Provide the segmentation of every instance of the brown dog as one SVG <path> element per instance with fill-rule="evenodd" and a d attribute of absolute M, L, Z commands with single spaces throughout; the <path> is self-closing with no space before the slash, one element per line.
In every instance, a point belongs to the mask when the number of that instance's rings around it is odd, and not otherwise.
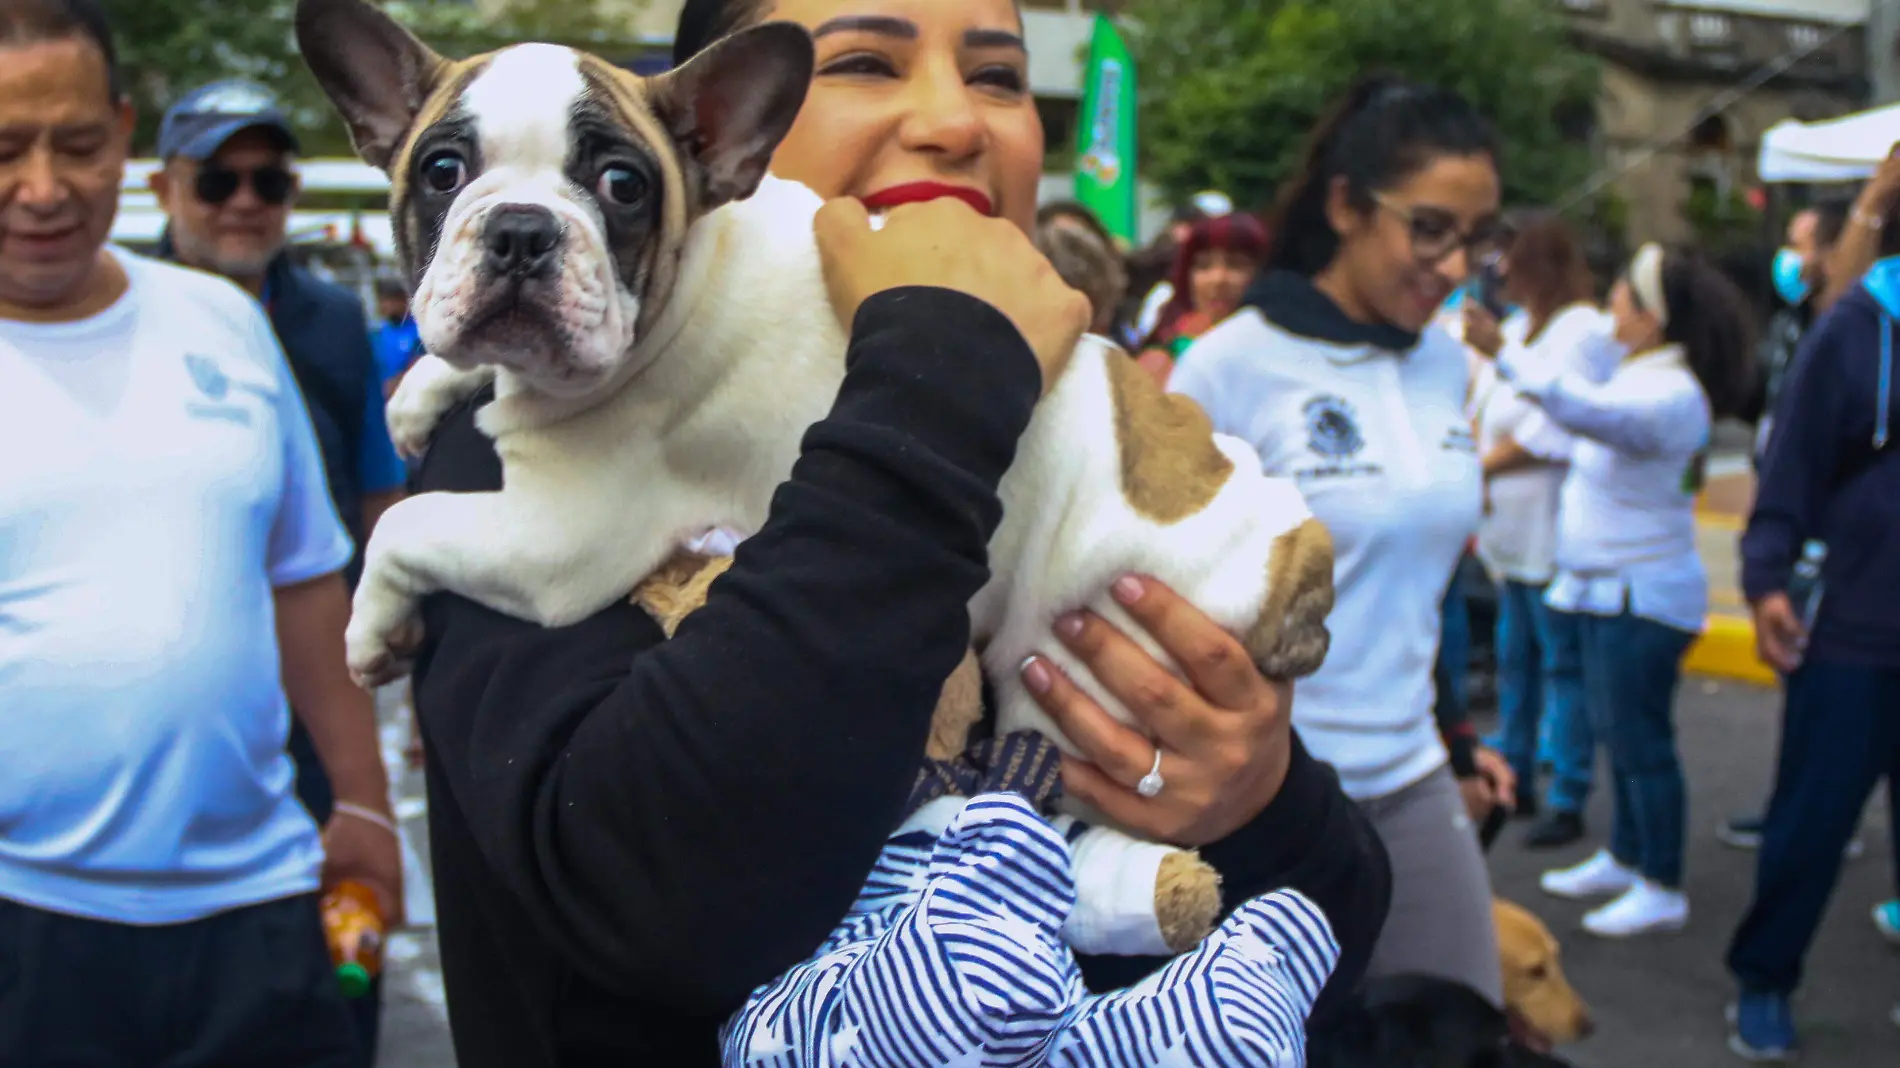
<path fill-rule="evenodd" d="M 1528 1031 L 1527 1039 L 1563 1044 L 1582 1040 L 1595 1030 L 1588 1007 L 1567 980 L 1561 968 L 1559 943 L 1542 921 L 1522 907 L 1508 901 L 1494 898 L 1493 913 L 1500 946 L 1506 1006 L 1514 1028 Z"/>

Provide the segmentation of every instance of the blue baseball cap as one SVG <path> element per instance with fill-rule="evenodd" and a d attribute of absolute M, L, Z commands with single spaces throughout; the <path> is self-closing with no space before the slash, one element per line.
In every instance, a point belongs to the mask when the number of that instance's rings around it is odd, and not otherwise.
<path fill-rule="evenodd" d="M 301 152 L 300 144 L 274 93 L 259 84 L 242 80 L 223 80 L 194 89 L 179 99 L 163 115 L 157 145 L 159 159 L 168 160 L 180 156 L 200 162 L 211 157 L 235 134 L 250 129 L 264 129 L 278 137 L 289 152 Z"/>

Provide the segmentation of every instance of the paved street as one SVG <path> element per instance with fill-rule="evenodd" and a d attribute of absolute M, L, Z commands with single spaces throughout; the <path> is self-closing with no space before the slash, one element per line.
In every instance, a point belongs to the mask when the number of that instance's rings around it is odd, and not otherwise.
<path fill-rule="evenodd" d="M 1713 1068 L 1743 1064 L 1727 1051 L 1723 1008 L 1733 992 L 1722 963 L 1728 939 L 1750 897 L 1754 856 L 1721 846 L 1710 833 L 1720 819 L 1761 802 L 1770 781 L 1779 710 L 1774 695 L 1747 687 L 1690 680 L 1679 702 L 1679 724 L 1691 795 L 1688 880 L 1693 912 L 1690 927 L 1681 935 L 1650 942 L 1604 943 L 1581 933 L 1578 923 L 1586 907 L 1544 897 L 1536 887 L 1540 871 L 1584 857 L 1596 842 L 1551 856 L 1521 850 L 1517 832 L 1508 830 L 1493 849 L 1495 890 L 1539 913 L 1563 941 L 1567 974 L 1595 1009 L 1600 1032 L 1593 1040 L 1562 1052 L 1581 1068 Z M 1900 954 L 1880 940 L 1868 918 L 1873 903 L 1893 893 L 1895 875 L 1883 795 L 1870 808 L 1864 827 L 1867 855 L 1848 865 L 1812 958 L 1806 990 L 1797 1008 L 1806 1030 L 1806 1068 L 1888 1068 L 1900 1062 L 1900 1031 L 1887 1017 L 1900 999 Z M 1609 799 L 1599 790 L 1590 815 L 1592 832 L 1608 830 Z"/>
<path fill-rule="evenodd" d="M 1729 1068 L 1740 1063 L 1726 1050 L 1722 1009 L 1731 992 L 1721 961 L 1728 936 L 1746 903 L 1752 877 L 1752 857 L 1717 844 L 1709 831 L 1723 816 L 1756 803 L 1768 785 L 1778 710 L 1772 695 L 1750 688 L 1691 680 L 1680 703 L 1681 736 L 1692 790 L 1690 884 L 1695 917 L 1686 933 L 1666 940 L 1626 944 L 1599 943 L 1577 932 L 1583 908 L 1542 897 L 1535 884 L 1542 867 L 1583 855 L 1583 848 L 1546 858 L 1519 850 L 1515 829 L 1499 841 L 1492 857 L 1498 892 L 1531 907 L 1559 932 L 1572 981 L 1593 1004 L 1600 1026 L 1598 1037 L 1564 1052 L 1581 1068 Z M 1810 1047 L 1806 1068 L 1890 1068 L 1900 1061 L 1900 1031 L 1886 1017 L 1900 997 L 1900 953 L 1880 943 L 1867 918 L 1869 907 L 1894 888 L 1884 801 L 1869 810 L 1866 857 L 1847 866 L 1841 889 L 1814 956 L 1808 988 L 1801 1006 Z M 383 1068 L 453 1068 L 433 937 L 426 931 L 405 935 L 394 944 L 382 1047 Z M 408 828 L 419 848 L 425 844 L 418 775 L 406 781 Z M 1592 813 L 1592 830 L 1608 827 L 1607 798 L 1599 795 Z M 393 721 L 385 742 L 399 762 L 403 731 Z"/>

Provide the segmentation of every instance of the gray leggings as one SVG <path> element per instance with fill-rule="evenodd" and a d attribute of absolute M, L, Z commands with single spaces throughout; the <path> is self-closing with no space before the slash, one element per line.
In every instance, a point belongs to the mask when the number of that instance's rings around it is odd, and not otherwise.
<path fill-rule="evenodd" d="M 1386 847 L 1392 867 L 1393 893 L 1390 911 L 1369 965 L 1367 977 L 1423 973 L 1466 984 L 1502 1008 L 1503 1000 L 1500 957 L 1492 910 L 1492 892 L 1483 853 L 1457 784 L 1448 768 L 1442 768 L 1426 778 L 1391 795 L 1359 802 Z"/>

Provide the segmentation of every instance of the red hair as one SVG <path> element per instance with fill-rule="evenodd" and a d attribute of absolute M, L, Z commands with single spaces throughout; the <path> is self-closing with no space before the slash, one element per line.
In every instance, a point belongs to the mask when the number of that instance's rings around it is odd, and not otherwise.
<path fill-rule="evenodd" d="M 1220 249 L 1246 256 L 1258 262 L 1264 261 L 1270 243 L 1267 228 L 1254 215 L 1236 212 L 1217 217 L 1200 219 L 1192 224 L 1188 236 L 1179 246 L 1169 277 L 1172 294 L 1161 310 L 1148 344 L 1170 339 L 1176 322 L 1193 309 L 1191 276 L 1195 260 L 1206 250 Z"/>

